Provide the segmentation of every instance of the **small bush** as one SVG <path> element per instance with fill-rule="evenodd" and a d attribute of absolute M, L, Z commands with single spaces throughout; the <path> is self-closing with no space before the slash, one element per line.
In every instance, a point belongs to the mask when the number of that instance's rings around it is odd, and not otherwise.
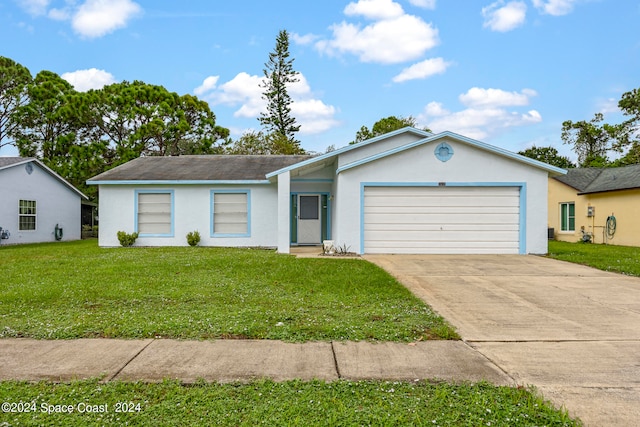
<path fill-rule="evenodd" d="M 136 232 L 129 234 L 123 231 L 118 231 L 117 233 L 117 237 L 122 247 L 129 247 L 133 245 L 138 236 L 138 233 Z"/>
<path fill-rule="evenodd" d="M 198 245 L 200 241 L 201 237 L 200 238 L 200 233 L 196 230 L 197 231 L 189 232 L 186 237 L 186 238 L 189 245 L 193 247 Z"/>

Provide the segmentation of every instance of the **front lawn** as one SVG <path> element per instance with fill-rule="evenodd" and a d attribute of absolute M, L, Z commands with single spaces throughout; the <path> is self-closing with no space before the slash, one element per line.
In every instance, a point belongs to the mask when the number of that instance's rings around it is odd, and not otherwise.
<path fill-rule="evenodd" d="M 378 340 L 407 341 L 438 338 L 457 339 L 457 334 L 446 322 L 387 273 L 371 263 L 357 259 L 301 259 L 267 250 L 195 247 L 163 248 L 99 248 L 95 240 L 0 247 L 1 270 L 0 293 L 0 337 L 27 337 L 53 339 L 93 337 L 142 338 L 154 337 L 191 339 L 230 338 L 279 339 L 290 341 L 325 340 Z"/>
<path fill-rule="evenodd" d="M 603 270 L 635 276 L 640 276 L 640 247 L 635 247 L 582 243 L 572 243 L 556 241 L 549 241 L 548 250 L 548 256 L 555 259 L 577 263 Z"/>
<path fill-rule="evenodd" d="M 405 426 L 575 426 L 580 424 L 568 417 L 566 411 L 556 410 L 533 392 L 522 388 L 498 387 L 483 383 L 472 385 L 435 384 L 421 381 L 413 382 L 336 381 L 332 383 L 291 381 L 280 383 L 261 381 L 248 384 L 198 384 L 187 386 L 171 381 L 155 384 L 113 382 L 101 384 L 94 380 L 64 384 L 11 382 L 0 383 L 0 402 L 15 403 L 15 410 L 27 407 L 30 412 L 0 412 L 0 424 L 45 426 L 50 425 L 190 425 L 253 426 L 257 425 L 330 426 L 374 425 Z"/>

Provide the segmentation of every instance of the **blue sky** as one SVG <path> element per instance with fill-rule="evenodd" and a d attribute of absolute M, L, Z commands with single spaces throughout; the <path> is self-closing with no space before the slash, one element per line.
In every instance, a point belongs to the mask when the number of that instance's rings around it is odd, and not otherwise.
<path fill-rule="evenodd" d="M 285 28 L 291 35 L 290 53 L 302 81 L 289 89 L 294 114 L 302 129 L 298 136 L 304 149 L 323 152 L 328 145 L 343 146 L 353 139 L 359 128 L 391 115 L 413 117 L 436 132 L 448 130 L 516 152 L 532 145 L 557 147 L 563 154 L 571 154 L 559 137 L 563 120 L 588 120 L 600 111 L 611 124 L 623 119 L 616 107 L 622 93 L 640 86 L 640 0 L 328 0 L 316 2 L 285 0 L 268 1 L 150 0 L 0 0 L 0 54 L 27 66 L 33 75 L 42 70 L 57 72 L 81 91 L 115 82 L 138 80 L 159 85 L 179 94 L 192 93 L 209 102 L 219 125 L 229 128 L 235 138 L 250 129 L 259 129 L 257 118 L 264 107 L 259 84 L 268 54 L 273 50 L 278 31 Z M 0 155 L 17 155 L 13 148 L 3 148 Z"/>

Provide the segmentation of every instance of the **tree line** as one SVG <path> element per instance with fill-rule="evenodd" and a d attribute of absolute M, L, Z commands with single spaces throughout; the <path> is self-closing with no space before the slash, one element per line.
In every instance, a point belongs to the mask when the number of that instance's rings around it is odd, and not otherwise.
<path fill-rule="evenodd" d="M 627 119 L 621 123 L 615 124 L 603 123 L 604 115 L 597 112 L 591 120 L 572 121 L 568 120 L 563 122 L 561 132 L 561 138 L 564 144 L 570 145 L 577 157 L 578 163 L 574 164 L 568 157 L 560 155 L 555 147 L 534 147 L 518 153 L 562 168 L 587 167 L 616 167 L 640 163 L 640 89 L 634 89 L 624 93 L 618 103 L 618 107 Z M 611 154 L 617 158 L 610 158 Z"/>
<path fill-rule="evenodd" d="M 266 130 L 245 133 L 236 142 L 230 138 L 228 129 L 217 124 L 216 117 L 207 103 L 190 94 L 180 95 L 161 86 L 138 81 L 117 83 L 84 92 L 76 91 L 72 85 L 54 72 L 43 70 L 33 76 L 27 68 L 11 59 L 0 56 L 0 148 L 11 145 L 18 149 L 20 156 L 37 158 L 93 199 L 96 195 L 96 189 L 85 184 L 87 179 L 140 156 L 170 156 L 194 154 L 298 154 L 304 152 L 294 135 L 299 129 L 290 113 L 291 100 L 288 96 L 286 85 L 297 80 L 288 51 L 288 32 L 281 31 L 276 42 L 276 48 L 265 65 L 265 81 L 263 98 L 268 102 L 268 111 L 259 118 Z"/>

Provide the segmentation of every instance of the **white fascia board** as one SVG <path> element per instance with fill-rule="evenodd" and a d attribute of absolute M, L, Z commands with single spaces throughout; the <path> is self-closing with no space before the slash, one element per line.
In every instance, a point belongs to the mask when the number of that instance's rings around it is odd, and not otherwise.
<path fill-rule="evenodd" d="M 108 180 L 104 181 L 86 181 L 86 185 L 258 185 L 271 184 L 270 180 Z"/>

